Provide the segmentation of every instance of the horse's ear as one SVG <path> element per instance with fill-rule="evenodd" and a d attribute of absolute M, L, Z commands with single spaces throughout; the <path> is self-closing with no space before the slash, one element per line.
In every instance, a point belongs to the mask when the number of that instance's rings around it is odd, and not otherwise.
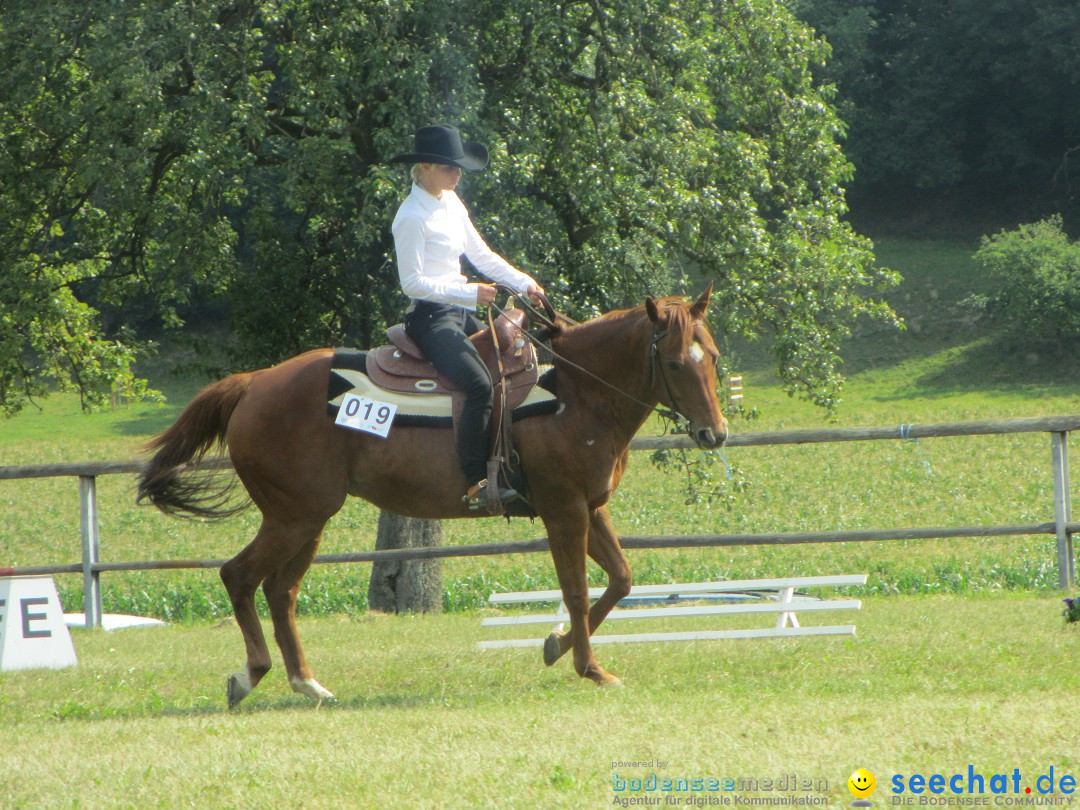
<path fill-rule="evenodd" d="M 660 315 L 659 308 L 655 300 L 651 296 L 646 299 L 646 311 L 650 320 L 654 323 L 660 323 Z"/>
<path fill-rule="evenodd" d="M 714 282 L 710 281 L 706 289 L 692 307 L 691 313 L 695 320 L 701 320 L 704 316 L 708 308 Z"/>

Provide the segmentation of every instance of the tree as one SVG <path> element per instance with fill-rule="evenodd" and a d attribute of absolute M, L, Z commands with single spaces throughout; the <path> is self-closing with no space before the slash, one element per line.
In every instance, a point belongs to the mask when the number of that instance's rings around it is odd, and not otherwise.
<path fill-rule="evenodd" d="M 986 272 L 992 285 L 992 293 L 981 302 L 995 318 L 1006 325 L 1024 341 L 1052 341 L 1061 350 L 1075 347 L 1080 339 L 1080 242 L 1070 240 L 1063 229 L 1061 216 L 1053 216 L 1047 219 L 984 237 L 973 259 Z"/>
<path fill-rule="evenodd" d="M 153 0 L 121 4 L 15 1 L 0 16 L 0 52 L 9 66 L 0 106 L 0 262 L 4 300 L 29 290 L 32 303 L 0 322 L 0 397 L 9 411 L 56 381 L 100 398 L 113 385 L 138 390 L 130 363 L 139 346 L 123 301 L 175 328 L 211 296 L 227 303 L 237 366 L 267 365 L 299 350 L 346 341 L 369 342 L 401 311 L 388 227 L 407 180 L 385 160 L 408 145 L 416 125 L 444 120 L 493 147 L 492 169 L 470 179 L 463 191 L 493 246 L 540 277 L 565 309 L 585 315 L 711 278 L 718 282 L 719 328 L 729 334 L 773 334 L 778 367 L 790 389 L 832 407 L 840 388 L 837 345 L 860 313 L 892 320 L 888 307 L 867 297 L 891 278 L 873 266 L 870 243 L 845 224 L 844 188 L 852 172 L 836 141 L 843 129 L 827 88 L 816 84 L 811 69 L 825 58 L 825 46 L 777 0 L 556 0 L 538 7 L 530 0 L 358 0 L 348 5 L 311 0 Z"/>
<path fill-rule="evenodd" d="M 999 210 L 1010 205 L 1015 212 L 1030 206 L 1058 211 L 1063 201 L 1075 207 L 1076 148 L 1080 147 L 1080 109 L 1061 100 L 1072 97 L 1080 71 L 1080 50 L 1077 46 L 1080 6 L 1048 0 L 796 0 L 792 7 L 831 42 L 835 57 L 820 71 L 823 79 L 836 83 L 844 99 L 841 109 L 851 129 L 846 149 L 858 170 L 860 197 L 879 195 L 895 206 L 898 197 L 920 189 L 941 198 L 942 189 L 962 193 L 966 204 L 979 192 Z"/>
<path fill-rule="evenodd" d="M 485 177 L 483 210 L 510 211 L 487 225 L 534 266 L 551 266 L 567 304 L 584 314 L 637 299 L 643 289 L 657 293 L 700 276 L 717 278 L 721 332 L 750 336 L 772 332 L 779 371 L 789 386 L 830 407 L 836 404 L 840 385 L 837 345 L 859 313 L 891 319 L 888 307 L 862 297 L 867 290 L 890 282 L 890 275 L 873 267 L 870 243 L 846 225 L 843 187 L 851 171 L 836 142 L 843 127 L 829 103 L 829 90 L 814 85 L 811 67 L 825 56 L 824 45 L 778 3 L 753 1 L 672 3 L 639 0 L 614 4 L 566 2 L 545 15 L 528 13 L 527 3 L 489 3 L 489 15 L 506 21 L 490 28 L 477 67 L 485 88 L 484 118 L 494 139 L 504 133 L 508 160 Z M 502 206 L 490 198 L 502 192 Z"/>
<path fill-rule="evenodd" d="M 367 600 L 371 609 L 389 613 L 439 613 L 442 608 L 441 564 L 438 559 L 421 560 L 381 560 L 373 563 Z M 428 547 L 441 545 L 442 530 L 440 521 L 406 517 L 383 511 L 380 515 L 375 550 Z"/>

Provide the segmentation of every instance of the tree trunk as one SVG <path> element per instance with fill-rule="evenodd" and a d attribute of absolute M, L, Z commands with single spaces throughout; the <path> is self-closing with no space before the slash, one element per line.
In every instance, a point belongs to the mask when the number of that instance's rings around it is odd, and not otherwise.
<path fill-rule="evenodd" d="M 368 597 L 370 609 L 390 613 L 424 612 L 439 613 L 442 606 L 441 562 L 437 559 L 427 560 L 387 560 L 374 562 L 369 586 Z M 379 520 L 375 550 L 440 546 L 442 535 L 440 521 L 405 517 L 382 510 Z"/>

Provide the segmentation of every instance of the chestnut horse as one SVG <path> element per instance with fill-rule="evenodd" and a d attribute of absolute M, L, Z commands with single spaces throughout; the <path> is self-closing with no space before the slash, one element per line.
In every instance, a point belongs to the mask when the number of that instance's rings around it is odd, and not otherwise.
<path fill-rule="evenodd" d="M 336 426 L 325 405 L 332 350 L 310 351 L 271 368 L 230 376 L 202 390 L 172 425 L 149 445 L 156 452 L 139 480 L 139 495 L 166 511 L 220 517 L 223 503 L 213 503 L 207 480 L 184 470 L 217 445 L 226 444 L 235 472 L 263 517 L 255 538 L 220 570 L 246 644 L 246 667 L 228 679 L 227 696 L 230 707 L 245 698 L 272 665 L 253 597 L 261 583 L 292 689 L 319 701 L 333 697 L 313 676 L 302 651 L 295 620 L 295 605 L 302 578 L 314 559 L 324 525 L 342 506 L 347 495 L 359 496 L 386 510 L 407 516 L 434 519 L 474 517 L 461 500 L 467 484 L 459 468 L 452 429 L 398 426 L 385 438 Z M 576 672 L 602 686 L 620 682 L 596 662 L 589 637 L 631 586 L 631 569 L 614 531 L 606 505 L 627 466 L 629 442 L 660 402 L 687 419 L 692 437 L 701 448 L 716 448 L 726 440 L 728 430 L 717 395 L 717 349 L 704 320 L 712 285 L 694 304 L 675 298 L 649 299 L 644 306 L 609 313 L 585 323 L 551 329 L 559 410 L 514 422 L 512 434 L 529 482 L 531 503 L 543 521 L 571 625 L 567 633 L 553 633 L 544 644 L 544 660 L 549 666 L 571 648 Z M 591 556 L 608 575 L 607 589 L 590 609 L 585 555 Z"/>

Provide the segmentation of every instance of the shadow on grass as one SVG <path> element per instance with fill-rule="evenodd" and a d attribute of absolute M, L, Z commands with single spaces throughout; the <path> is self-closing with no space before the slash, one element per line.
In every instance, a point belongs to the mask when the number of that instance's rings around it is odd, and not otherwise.
<path fill-rule="evenodd" d="M 406 709 L 431 706 L 436 696 L 424 693 L 409 694 L 391 693 L 381 695 L 359 696 L 330 701 L 318 702 L 300 695 L 291 695 L 263 700 L 254 694 L 235 708 L 227 708 L 224 693 L 220 703 L 208 702 L 206 706 L 189 707 L 166 707 L 155 713 L 161 716 L 200 716 L 208 714 L 255 714 L 303 711 L 360 711 L 384 709 Z"/>
<path fill-rule="evenodd" d="M 214 380 L 200 376 L 183 377 L 171 373 L 149 376 L 151 386 L 163 395 L 164 402 L 141 405 L 131 405 L 126 408 L 127 418 L 118 418 L 109 427 L 110 432 L 123 436 L 151 436 L 159 433 L 172 425 L 181 412 L 200 390 Z M 144 370 L 139 373 L 149 373 Z"/>
<path fill-rule="evenodd" d="M 987 395 L 1019 393 L 1066 396 L 1080 394 L 1080 353 L 1057 345 L 1027 341 L 1005 332 L 998 332 L 962 345 L 951 347 L 940 354 L 932 367 L 914 377 L 909 386 L 892 394 L 879 394 L 875 399 L 887 401 L 937 397 L 970 392 L 979 392 Z"/>
<path fill-rule="evenodd" d="M 348 711 L 361 711 L 385 709 L 406 709 L 431 706 L 436 697 L 427 693 L 370 695 L 317 703 L 311 699 L 300 695 L 290 695 L 263 699 L 256 693 L 234 708 L 228 709 L 223 681 L 221 698 L 201 698 L 196 705 L 170 705 L 163 702 L 153 702 L 121 709 L 96 707 L 75 701 L 63 703 L 53 708 L 52 717 L 57 720 L 91 722 L 154 718 L 192 718 L 234 715 L 255 715 L 285 712 Z"/>
<path fill-rule="evenodd" d="M 110 431 L 118 435 L 131 437 L 155 435 L 163 431 L 173 424 L 182 409 L 181 404 L 163 409 L 152 411 L 146 411 L 136 415 L 132 418 L 116 422 L 110 427 Z"/>

